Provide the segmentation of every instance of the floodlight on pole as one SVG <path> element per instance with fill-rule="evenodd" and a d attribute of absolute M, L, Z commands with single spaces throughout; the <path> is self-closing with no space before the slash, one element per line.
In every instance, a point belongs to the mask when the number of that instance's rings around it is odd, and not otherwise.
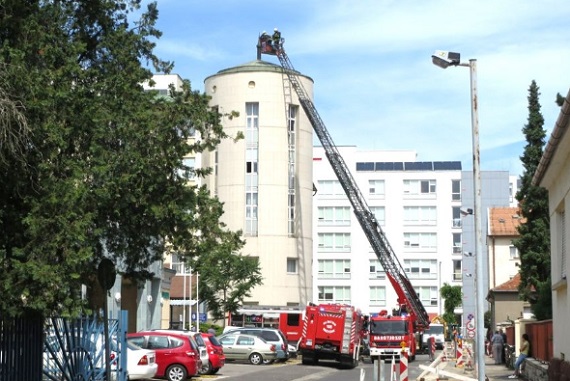
<path fill-rule="evenodd" d="M 476 334 L 476 347 L 475 354 L 476 360 L 478 381 L 485 381 L 485 352 L 484 343 L 485 339 L 484 330 L 484 314 L 483 303 L 484 299 L 483 280 L 482 232 L 481 223 L 482 214 L 480 160 L 479 137 L 478 103 L 477 90 L 477 63 L 476 59 L 470 59 L 468 63 L 460 63 L 460 53 L 437 50 L 432 56 L 432 62 L 437 66 L 445 69 L 450 66 L 464 66 L 470 68 L 471 121 L 472 129 L 473 175 L 474 197 L 474 211 L 473 211 L 475 230 L 475 259 L 476 265 L 475 274 L 476 291 L 475 295 L 476 309 L 476 318 L 475 322 Z"/>

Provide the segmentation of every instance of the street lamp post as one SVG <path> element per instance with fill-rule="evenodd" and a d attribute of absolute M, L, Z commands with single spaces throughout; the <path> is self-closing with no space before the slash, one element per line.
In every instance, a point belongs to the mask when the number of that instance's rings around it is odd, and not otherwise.
<path fill-rule="evenodd" d="M 474 196 L 474 210 L 475 240 L 475 257 L 476 267 L 475 271 L 476 293 L 475 297 L 476 307 L 476 318 L 475 322 L 476 336 L 476 348 L 475 352 L 476 360 L 478 381 L 485 381 L 484 342 L 485 338 L 484 333 L 484 315 L 483 302 L 484 298 L 483 279 L 482 232 L 481 222 L 482 216 L 480 160 L 479 137 L 478 103 L 477 90 L 477 63 L 476 59 L 470 59 L 468 63 L 460 63 L 460 53 L 441 51 L 436 51 L 432 58 L 434 64 L 444 69 L 450 66 L 464 66 L 470 68 L 471 121 L 472 127 L 473 176 Z"/>

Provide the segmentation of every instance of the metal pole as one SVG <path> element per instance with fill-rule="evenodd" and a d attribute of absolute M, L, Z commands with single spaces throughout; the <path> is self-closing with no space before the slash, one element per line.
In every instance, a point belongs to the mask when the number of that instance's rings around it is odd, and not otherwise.
<path fill-rule="evenodd" d="M 196 307 L 196 332 L 199 332 L 200 317 L 199 308 L 199 272 L 197 272 L 196 277 Z"/>
<path fill-rule="evenodd" d="M 182 325 L 181 329 L 182 329 L 186 328 L 184 327 L 186 322 L 186 279 L 185 266 L 184 261 L 181 266 L 183 279 L 183 298 L 182 307 L 183 311 L 182 318 Z"/>
<path fill-rule="evenodd" d="M 475 323 L 476 333 L 476 357 L 478 381 L 485 381 L 484 342 L 484 298 L 483 275 L 484 271 L 483 266 L 482 243 L 482 228 L 481 224 L 482 218 L 481 184 L 480 163 L 479 130 L 477 87 L 477 63 L 476 59 L 470 59 L 469 62 L 471 87 L 471 115 L 472 129 L 473 165 L 474 205 L 475 242 L 476 280 L 476 319 Z"/>
<path fill-rule="evenodd" d="M 189 330 L 193 329 L 192 328 L 192 269 L 190 268 L 189 276 L 190 278 L 189 284 L 190 282 L 189 289 L 190 287 L 189 294 Z"/>

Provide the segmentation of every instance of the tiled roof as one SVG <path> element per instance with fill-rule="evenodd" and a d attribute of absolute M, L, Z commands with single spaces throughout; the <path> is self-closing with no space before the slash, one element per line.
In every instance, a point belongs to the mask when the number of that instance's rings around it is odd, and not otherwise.
<path fill-rule="evenodd" d="M 492 289 L 493 292 L 518 292 L 518 287 L 520 283 L 521 279 L 520 277 L 520 273 L 517 273 L 514 277 L 509 280 L 508 281 L 501 284 Z"/>
<path fill-rule="evenodd" d="M 521 222 L 521 218 L 518 213 L 519 209 L 515 207 L 495 207 L 493 208 L 489 208 L 488 222 L 489 230 L 489 236 L 519 236 L 517 229 Z"/>

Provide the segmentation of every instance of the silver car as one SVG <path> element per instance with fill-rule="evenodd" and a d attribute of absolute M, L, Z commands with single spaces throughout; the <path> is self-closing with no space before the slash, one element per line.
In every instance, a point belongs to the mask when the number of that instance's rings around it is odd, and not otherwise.
<path fill-rule="evenodd" d="M 226 358 L 226 360 L 243 360 L 248 361 L 254 365 L 259 365 L 265 363 L 272 362 L 277 358 L 276 345 L 265 341 L 265 340 L 258 336 L 234 333 L 219 336 L 218 341 L 222 344 Z"/>

